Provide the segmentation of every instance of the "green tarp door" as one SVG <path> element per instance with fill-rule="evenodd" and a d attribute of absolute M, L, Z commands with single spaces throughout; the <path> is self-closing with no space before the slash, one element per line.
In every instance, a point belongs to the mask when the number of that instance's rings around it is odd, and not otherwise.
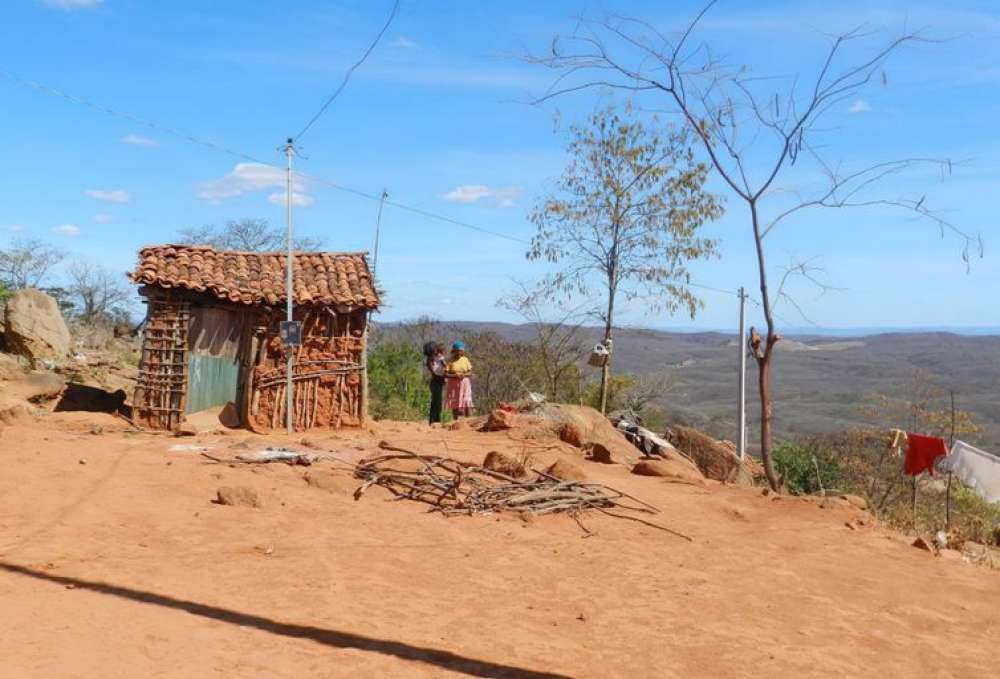
<path fill-rule="evenodd" d="M 191 354 L 188 363 L 188 396 L 185 411 L 189 414 L 217 406 L 223 406 L 231 402 L 236 403 L 238 394 L 239 364 L 235 359 Z"/>
<path fill-rule="evenodd" d="M 229 309 L 208 307 L 192 307 L 191 312 L 191 324 L 189 334 L 189 348 L 186 413 L 192 413 L 215 407 L 224 406 L 228 403 L 238 404 L 240 368 L 239 353 L 240 339 L 243 322 L 243 314 Z"/>

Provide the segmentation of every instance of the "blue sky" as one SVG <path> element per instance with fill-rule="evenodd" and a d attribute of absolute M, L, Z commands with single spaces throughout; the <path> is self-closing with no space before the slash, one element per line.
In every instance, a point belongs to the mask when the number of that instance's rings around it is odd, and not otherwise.
<path fill-rule="evenodd" d="M 814 73 L 826 45 L 823 33 L 866 23 L 875 30 L 923 27 L 943 41 L 910 47 L 889 61 L 886 86 L 876 86 L 831 112 L 824 140 L 827 157 L 850 168 L 912 155 L 961 160 L 946 182 L 931 172 L 915 173 L 885 186 L 886 195 L 923 196 L 968 232 L 982 232 L 987 254 L 967 274 L 956 238 L 941 238 L 934 227 L 889 211 L 811 212 L 785 225 L 767 244 L 776 276 L 790 259 L 815 259 L 834 290 L 821 295 L 800 283 L 795 295 L 809 319 L 821 327 L 1000 326 L 1000 266 L 992 253 L 1000 239 L 995 199 L 999 186 L 996 122 L 1000 115 L 1000 7 L 986 0 L 947 3 L 723 1 L 710 13 L 700 35 L 729 60 L 775 76 Z M 609 101 L 599 93 L 574 95 L 538 108 L 524 103 L 549 85 L 553 74 L 516 58 L 521 53 L 546 51 L 553 36 L 573 31 L 576 15 L 614 11 L 641 17 L 668 32 L 676 30 L 697 10 L 693 2 L 472 2 L 404 0 L 388 34 L 327 113 L 306 136 L 297 168 L 373 195 L 387 188 L 394 200 L 526 240 L 534 233 L 527 213 L 565 166 L 566 127 Z M 0 70 L 178 130 L 266 162 L 283 163 L 278 146 L 308 120 L 380 27 L 390 2 L 140 2 L 136 0 L 11 0 L 2 8 Z M 283 224 L 280 174 L 156 129 L 47 95 L 0 76 L 0 121 L 8 163 L 0 189 L 0 243 L 25 236 L 51 241 L 75 257 L 125 272 L 141 245 L 170 241 L 180 228 L 256 216 Z M 536 280 L 545 269 L 524 259 L 524 245 L 387 207 L 378 272 L 388 295 L 382 318 L 392 320 L 428 314 L 444 319 L 515 320 L 494 304 L 515 279 Z M 323 237 L 332 250 L 368 250 L 372 245 L 377 203 L 317 182 L 306 182 L 295 218 L 301 234 Z M 721 258 L 695 266 L 695 280 L 717 288 L 754 287 L 756 275 L 745 209 L 730 197 L 727 214 L 705 230 L 721 240 Z M 622 323 L 667 328 L 730 328 L 736 315 L 733 296 L 701 290 L 707 308 L 695 319 L 649 312 L 640 302 L 623 309 Z M 789 185 L 808 188 L 816 178 L 805 171 L 786 178 Z M 788 325 L 807 325 L 787 304 L 777 309 Z M 656 109 L 662 101 L 639 98 L 636 105 Z"/>

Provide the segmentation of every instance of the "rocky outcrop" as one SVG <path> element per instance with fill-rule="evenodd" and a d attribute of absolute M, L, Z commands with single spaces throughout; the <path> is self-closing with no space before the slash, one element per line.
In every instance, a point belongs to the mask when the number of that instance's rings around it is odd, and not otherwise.
<path fill-rule="evenodd" d="M 25 357 L 33 362 L 41 359 L 60 360 L 69 355 L 71 342 L 69 330 L 54 298 L 39 290 L 30 288 L 15 292 L 8 301 L 5 314 L 4 333 L 5 343 L 8 351 Z"/>

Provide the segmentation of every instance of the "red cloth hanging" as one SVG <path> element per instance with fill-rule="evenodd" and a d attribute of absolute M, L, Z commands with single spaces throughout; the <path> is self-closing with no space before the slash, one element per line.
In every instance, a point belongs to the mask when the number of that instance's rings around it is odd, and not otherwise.
<path fill-rule="evenodd" d="M 937 458 L 946 456 L 948 452 L 945 442 L 942 438 L 926 436 L 907 432 L 908 445 L 904 465 L 904 471 L 911 476 L 915 476 L 926 470 L 933 476 L 934 463 Z"/>

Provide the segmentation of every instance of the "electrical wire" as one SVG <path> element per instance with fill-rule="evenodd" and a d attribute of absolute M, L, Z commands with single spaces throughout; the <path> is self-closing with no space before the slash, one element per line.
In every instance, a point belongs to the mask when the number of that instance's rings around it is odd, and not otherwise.
<path fill-rule="evenodd" d="M 284 172 L 287 168 L 215 142 L 203 139 L 180 129 L 159 123 L 150 119 L 104 105 L 63 91 L 0 69 L 0 76 L 21 86 L 83 106 L 92 110 L 135 123 L 170 135 L 189 143 L 205 147 L 239 159 L 264 165 Z M 383 194 L 375 194 L 351 187 L 315 174 L 294 170 L 293 174 L 303 179 L 340 191 L 425 217 L 516 243 L 530 245 L 530 240 L 493 230 L 417 207 L 387 199 Z M 737 292 L 690 281 L 688 286 L 739 297 Z M 389 20 L 379 36 L 383 34 L 394 16 L 398 5 L 398 0 Z M 748 296 L 751 301 L 760 306 L 759 302 Z M 368 51 L 378 42 L 378 37 Z"/>
<path fill-rule="evenodd" d="M 355 70 L 365 62 L 385 34 L 397 14 L 399 6 L 399 0 L 395 0 L 391 11 L 386 21 L 374 39 L 359 59 L 346 71 L 343 79 L 338 87 L 294 138 L 297 143 L 313 125 L 325 112 L 328 108 L 347 86 Z"/>
<path fill-rule="evenodd" d="M 286 167 L 199 137 L 174 127 L 162 124 L 147 118 L 113 108 L 63 91 L 0 69 L 0 76 L 23 87 L 56 97 L 98 112 L 131 122 L 168 134 L 188 143 L 208 148 L 242 160 L 256 163 L 285 172 Z M 529 244 L 527 240 L 492 230 L 416 207 L 395 201 L 386 201 L 387 205 L 428 218 L 522 244 Z M 377 202 L 382 200 L 381 196 L 357 189 L 311 173 L 293 170 L 298 177 L 309 180 L 336 190 Z"/>

